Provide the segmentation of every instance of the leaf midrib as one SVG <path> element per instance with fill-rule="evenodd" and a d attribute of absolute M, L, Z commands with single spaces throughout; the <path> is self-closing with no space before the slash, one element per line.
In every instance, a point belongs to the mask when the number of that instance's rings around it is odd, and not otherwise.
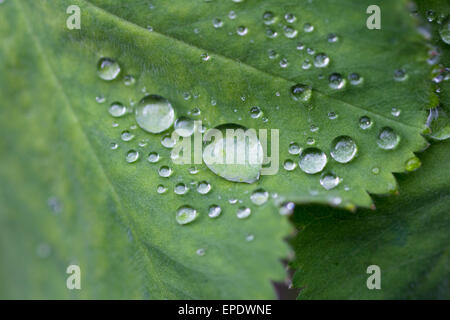
<path fill-rule="evenodd" d="M 214 51 L 204 49 L 193 44 L 158 31 L 153 30 L 152 33 L 158 34 L 160 36 L 180 43 L 184 45 L 197 50 L 206 51 L 226 61 L 231 64 L 239 64 L 240 67 L 246 68 L 254 72 L 263 74 L 272 78 L 281 80 L 288 83 L 289 87 L 296 84 L 296 82 L 278 75 L 276 75 L 265 70 L 262 70 L 241 61 L 237 62 L 235 59 L 223 55 Z M 313 88 L 317 95 L 321 96 L 334 101 L 337 101 L 351 108 L 365 111 L 367 114 L 381 118 L 390 123 L 394 123 L 417 130 L 423 130 L 423 127 L 416 126 L 389 118 L 382 114 L 373 111 L 330 96 L 325 94 L 317 89 Z M 114 19 L 118 20 L 124 24 L 136 29 L 143 30 L 147 30 L 141 26 L 120 17 L 94 4 L 88 0 L 78 0 L 89 6 L 94 10 L 98 11 Z"/>

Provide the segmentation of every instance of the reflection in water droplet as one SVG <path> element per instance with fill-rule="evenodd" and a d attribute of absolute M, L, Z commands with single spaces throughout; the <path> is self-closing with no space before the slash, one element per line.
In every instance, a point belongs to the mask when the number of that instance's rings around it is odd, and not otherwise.
<path fill-rule="evenodd" d="M 262 112 L 260 108 L 261 107 L 255 106 L 250 109 L 250 114 L 252 118 L 259 118 L 262 114 Z"/>
<path fill-rule="evenodd" d="M 155 163 L 159 161 L 160 157 L 158 153 L 156 152 L 150 152 L 147 159 L 150 163 Z"/>
<path fill-rule="evenodd" d="M 116 150 L 117 149 L 119 145 L 116 143 L 112 142 L 110 145 L 110 147 L 112 150 Z"/>
<path fill-rule="evenodd" d="M 280 61 L 280 67 L 285 68 L 288 66 L 288 60 L 286 58 L 282 58 Z"/>
<path fill-rule="evenodd" d="M 285 19 L 288 23 L 292 23 L 295 22 L 296 18 L 296 16 L 294 14 L 290 13 L 286 13 L 284 17 Z"/>
<path fill-rule="evenodd" d="M 312 89 L 310 86 L 302 84 L 297 84 L 291 87 L 291 95 L 293 99 L 297 101 L 298 100 L 306 102 L 310 100 L 312 95 Z"/>
<path fill-rule="evenodd" d="M 216 205 L 211 205 L 209 208 L 208 212 L 208 216 L 211 218 L 216 218 L 221 215 L 222 210 L 220 206 Z"/>
<path fill-rule="evenodd" d="M 163 185 L 158 185 L 157 189 L 157 193 L 159 194 L 163 194 L 163 193 L 167 192 L 167 188 Z"/>
<path fill-rule="evenodd" d="M 393 149 L 397 147 L 400 141 L 400 138 L 391 127 L 385 127 L 380 130 L 380 132 L 378 136 L 377 143 L 379 147 L 385 150 L 389 150 Z"/>
<path fill-rule="evenodd" d="M 263 18 L 264 24 L 269 25 L 275 23 L 276 19 L 276 17 L 272 12 L 268 11 L 266 11 L 265 13 L 264 11 Z"/>
<path fill-rule="evenodd" d="M 137 161 L 139 157 L 139 152 L 134 150 L 129 150 L 126 155 L 126 161 L 129 163 L 133 163 Z"/>
<path fill-rule="evenodd" d="M 347 136 L 340 136 L 332 140 L 330 153 L 333 159 L 341 163 L 347 163 L 351 161 L 355 156 L 357 152 L 357 146 L 353 139 Z"/>
<path fill-rule="evenodd" d="M 267 28 L 265 32 L 265 33 L 268 38 L 272 38 L 272 39 L 277 37 L 278 35 L 278 33 L 274 30 L 270 28 Z"/>
<path fill-rule="evenodd" d="M 241 36 L 243 36 L 247 34 L 248 33 L 248 29 L 244 26 L 239 26 L 237 29 L 237 34 Z"/>
<path fill-rule="evenodd" d="M 172 169 L 170 167 L 166 166 L 161 166 L 158 171 L 160 176 L 163 177 L 169 177 L 172 173 Z"/>
<path fill-rule="evenodd" d="M 176 220 L 178 224 L 182 225 L 190 223 L 194 221 L 198 216 L 198 211 L 193 208 L 189 206 L 181 206 L 177 211 L 176 216 Z"/>
<path fill-rule="evenodd" d="M 284 34 L 287 38 L 292 38 L 296 37 L 298 32 L 297 31 L 297 30 L 289 26 L 286 26 L 283 28 Z"/>
<path fill-rule="evenodd" d="M 359 125 L 361 129 L 366 130 L 372 127 L 373 123 L 370 118 L 366 116 L 362 116 L 359 121 Z"/>
<path fill-rule="evenodd" d="M 300 153 L 301 149 L 297 143 L 293 142 L 289 145 L 289 153 L 295 155 Z"/>
<path fill-rule="evenodd" d="M 306 141 L 307 144 L 310 145 L 314 145 L 315 143 L 315 139 L 311 137 L 308 137 Z"/>
<path fill-rule="evenodd" d="M 113 102 L 109 108 L 109 113 L 114 117 L 122 117 L 126 112 L 126 107 L 119 102 Z"/>
<path fill-rule="evenodd" d="M 327 41 L 330 43 L 334 43 L 338 41 L 339 39 L 337 35 L 332 33 L 330 33 L 327 37 Z"/>
<path fill-rule="evenodd" d="M 327 163 L 327 157 L 325 153 L 321 150 L 317 148 L 307 148 L 301 152 L 299 159 L 299 167 L 306 173 L 310 174 L 314 174 L 322 171 Z"/>
<path fill-rule="evenodd" d="M 110 58 L 102 58 L 98 61 L 97 68 L 98 75 L 101 79 L 109 81 L 116 79 L 119 74 L 121 69 L 119 64 L 114 60 Z"/>
<path fill-rule="evenodd" d="M 305 23 L 304 26 L 304 31 L 308 33 L 313 31 L 314 30 L 314 26 L 309 23 Z"/>
<path fill-rule="evenodd" d="M 338 115 L 333 111 L 330 111 L 328 114 L 328 118 L 331 120 L 337 119 Z"/>
<path fill-rule="evenodd" d="M 269 195 L 269 193 L 263 189 L 258 189 L 254 191 L 253 192 L 250 197 L 251 201 L 255 204 L 259 206 L 262 205 L 267 202 Z"/>
<path fill-rule="evenodd" d="M 350 83 L 350 84 L 354 85 L 358 85 L 362 83 L 363 81 L 363 77 L 362 77 L 357 73 L 353 72 L 348 75 L 348 79 Z"/>
<path fill-rule="evenodd" d="M 396 108 L 392 108 L 391 110 L 391 114 L 396 117 L 399 117 L 401 113 L 401 110 Z"/>
<path fill-rule="evenodd" d="M 239 219 L 243 219 L 249 217 L 251 213 L 251 209 L 247 207 L 241 207 L 239 208 L 238 209 L 236 215 Z"/>
<path fill-rule="evenodd" d="M 194 121 L 186 117 L 181 117 L 175 120 L 174 127 L 177 134 L 183 137 L 187 137 L 191 136 L 194 132 Z"/>
<path fill-rule="evenodd" d="M 148 95 L 142 99 L 138 104 L 135 111 L 136 120 L 139 126 L 144 130 L 151 133 L 158 133 L 162 132 L 166 130 L 172 125 L 175 116 L 174 111 L 169 101 L 161 96 L 155 95 Z"/>
<path fill-rule="evenodd" d="M 329 190 L 335 188 L 340 182 L 341 181 L 340 178 L 333 173 L 329 172 L 324 172 L 321 176 L 320 180 L 320 184 L 327 190 Z"/>

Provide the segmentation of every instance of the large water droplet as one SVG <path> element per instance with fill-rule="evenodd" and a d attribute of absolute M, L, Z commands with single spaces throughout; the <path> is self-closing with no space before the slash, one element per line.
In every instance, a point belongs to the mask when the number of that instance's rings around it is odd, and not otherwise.
<path fill-rule="evenodd" d="M 98 75 L 101 79 L 109 81 L 112 80 L 116 79 L 119 74 L 121 70 L 120 65 L 114 60 L 113 59 L 104 57 L 99 60 L 97 65 L 97 69 Z"/>
<path fill-rule="evenodd" d="M 321 150 L 317 148 L 307 148 L 301 152 L 299 160 L 299 167 L 306 173 L 310 174 L 314 174 L 322 171 L 327 163 L 327 157 L 325 153 Z"/>
<path fill-rule="evenodd" d="M 243 219 L 249 217 L 251 213 L 251 209 L 247 207 L 241 207 L 239 208 L 238 209 L 236 215 L 239 219 Z"/>
<path fill-rule="evenodd" d="M 162 132 L 166 130 L 172 125 L 175 116 L 174 111 L 169 101 L 161 96 L 155 95 L 148 95 L 141 100 L 136 108 L 135 114 L 138 125 L 144 130 L 151 133 L 158 133 Z"/>
<path fill-rule="evenodd" d="M 251 194 L 250 198 L 253 203 L 259 206 L 262 205 L 267 202 L 269 195 L 269 193 L 263 189 L 257 189 Z"/>
<path fill-rule="evenodd" d="M 222 210 L 220 206 L 218 205 L 211 205 L 209 208 L 208 212 L 208 216 L 211 218 L 216 218 L 221 215 Z"/>
<path fill-rule="evenodd" d="M 203 153 L 203 159 L 208 168 L 216 174 L 230 181 L 252 183 L 258 180 L 262 169 L 263 155 L 262 145 L 257 137 L 255 130 L 248 130 L 244 127 L 232 124 L 226 124 L 213 129 L 208 130 L 204 136 L 205 146 Z"/>
<path fill-rule="evenodd" d="M 330 153 L 333 159 L 341 163 L 347 163 L 351 161 L 355 156 L 357 152 L 357 146 L 353 139 L 347 136 L 340 136 L 332 140 Z"/>
<path fill-rule="evenodd" d="M 324 172 L 321 176 L 320 180 L 320 184 L 327 190 L 328 190 L 335 188 L 340 182 L 340 178 L 333 173 L 329 172 Z"/>
<path fill-rule="evenodd" d="M 109 108 L 109 113 L 114 117 L 119 117 L 123 116 L 126 112 L 126 107 L 119 102 L 113 102 Z"/>
<path fill-rule="evenodd" d="M 385 127 L 380 130 L 380 132 L 378 136 L 377 143 L 379 147 L 385 150 L 390 150 L 396 148 L 400 141 L 400 138 L 391 127 Z"/>
<path fill-rule="evenodd" d="M 198 211 L 193 208 L 189 206 L 181 206 L 177 211 L 176 216 L 176 220 L 178 224 L 182 225 L 190 223 L 194 221 L 198 216 Z"/>
<path fill-rule="evenodd" d="M 306 102 L 310 100 L 312 95 L 312 89 L 310 86 L 302 84 L 297 84 L 291 87 L 291 96 L 292 96 L 294 100 L 298 100 Z"/>

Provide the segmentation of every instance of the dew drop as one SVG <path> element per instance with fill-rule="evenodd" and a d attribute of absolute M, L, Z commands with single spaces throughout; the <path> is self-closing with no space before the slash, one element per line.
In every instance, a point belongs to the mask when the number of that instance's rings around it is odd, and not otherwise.
<path fill-rule="evenodd" d="M 250 113 L 251 117 L 255 119 L 260 117 L 262 114 L 262 112 L 260 108 L 261 107 L 255 106 L 250 109 Z"/>
<path fill-rule="evenodd" d="M 249 217 L 251 214 L 251 209 L 247 207 L 241 207 L 239 208 L 238 209 L 236 215 L 239 219 L 243 219 Z"/>
<path fill-rule="evenodd" d="M 204 61 L 206 61 L 210 60 L 210 56 L 206 53 L 202 53 L 201 55 L 201 59 Z"/>
<path fill-rule="evenodd" d="M 322 68 L 327 67 L 330 61 L 329 57 L 324 53 L 318 53 L 314 58 L 314 63 L 315 67 L 320 68 Z"/>
<path fill-rule="evenodd" d="M 211 205 L 209 208 L 208 212 L 208 216 L 211 218 L 215 218 L 219 217 L 222 212 L 222 210 L 220 206 L 218 205 Z"/>
<path fill-rule="evenodd" d="M 375 168 L 372 168 L 371 172 L 376 175 L 378 175 L 380 173 L 380 169 L 377 167 L 373 167 Z"/>
<path fill-rule="evenodd" d="M 398 81 L 402 81 L 406 80 L 408 76 L 405 70 L 403 69 L 398 69 L 394 71 L 394 80 Z"/>
<path fill-rule="evenodd" d="M 334 120 L 338 118 L 338 116 L 334 111 L 330 111 L 329 113 L 328 111 L 328 117 L 330 120 Z"/>
<path fill-rule="evenodd" d="M 116 150 L 117 149 L 119 145 L 116 143 L 112 142 L 110 145 L 110 147 L 112 150 Z"/>
<path fill-rule="evenodd" d="M 211 185 L 206 181 L 201 181 L 200 183 L 199 181 L 197 188 L 197 192 L 201 194 L 205 194 L 209 193 L 211 189 Z"/>
<path fill-rule="evenodd" d="M 237 16 L 235 12 L 236 11 L 230 11 L 228 15 L 228 18 L 232 20 L 234 20 Z"/>
<path fill-rule="evenodd" d="M 251 201 L 255 204 L 259 206 L 262 205 L 267 202 L 267 201 L 269 197 L 269 193 L 263 189 L 258 189 L 254 191 L 253 192 L 250 197 Z"/>
<path fill-rule="evenodd" d="M 295 206 L 296 205 L 292 202 L 286 202 L 281 205 L 279 211 L 280 215 L 290 215 L 294 212 Z"/>
<path fill-rule="evenodd" d="M 289 26 L 286 26 L 283 28 L 284 34 L 287 38 L 292 38 L 296 37 L 298 32 L 297 31 L 297 30 Z"/>
<path fill-rule="evenodd" d="M 311 137 L 308 137 L 306 141 L 307 144 L 310 145 L 314 145 L 315 143 L 315 139 Z"/>
<path fill-rule="evenodd" d="M 129 150 L 126 155 L 126 161 L 129 163 L 133 163 L 137 161 L 139 157 L 139 152 L 135 150 Z"/>
<path fill-rule="evenodd" d="M 161 143 L 164 147 L 169 148 L 173 148 L 176 142 L 172 137 L 170 134 L 166 134 L 168 135 L 164 135 L 161 139 Z"/>
<path fill-rule="evenodd" d="M 206 250 L 202 248 L 200 248 L 196 250 L 196 254 L 199 256 L 204 256 L 206 252 Z"/>
<path fill-rule="evenodd" d="M 378 136 L 377 143 L 379 147 L 385 150 L 389 150 L 393 149 L 397 147 L 400 141 L 400 138 L 391 127 L 385 127 L 380 130 L 380 132 Z"/>
<path fill-rule="evenodd" d="M 346 81 L 342 76 L 341 74 L 337 73 L 332 73 L 329 77 L 329 86 L 333 89 L 339 90 L 340 89 L 344 88 Z"/>
<path fill-rule="evenodd" d="M 193 208 L 189 206 L 181 206 L 177 211 L 176 216 L 176 220 L 178 224 L 182 225 L 190 223 L 194 221 L 198 216 L 198 211 Z"/>
<path fill-rule="evenodd" d="M 116 79 L 119 74 L 121 70 L 120 65 L 114 60 L 113 59 L 104 57 L 99 60 L 97 65 L 97 69 L 98 75 L 101 79 L 109 81 L 112 80 Z"/>
<path fill-rule="evenodd" d="M 391 111 L 392 116 L 399 117 L 401 113 L 401 110 L 396 108 L 392 108 Z"/>
<path fill-rule="evenodd" d="M 450 16 L 443 21 L 443 22 L 440 28 L 439 33 L 442 40 L 444 42 L 447 44 L 450 44 Z"/>
<path fill-rule="evenodd" d="M 162 186 L 161 184 L 157 186 L 157 192 L 158 194 L 162 194 L 166 192 L 167 192 L 167 188 L 163 185 Z"/>
<path fill-rule="evenodd" d="M 278 57 L 278 53 L 274 50 L 270 49 L 268 52 L 268 55 L 270 59 L 274 59 Z"/>
<path fill-rule="evenodd" d="M 160 96 L 156 95 L 148 95 L 139 102 L 135 112 L 136 120 L 139 126 L 144 130 L 151 133 L 159 133 L 164 131 L 168 129 L 173 123 L 175 115 L 172 106 L 168 100 Z"/>
<path fill-rule="evenodd" d="M 357 146 L 353 139 L 347 136 L 339 136 L 332 141 L 331 146 L 330 154 L 333 159 L 340 163 L 347 163 L 351 161 L 355 156 L 357 152 Z"/>
<path fill-rule="evenodd" d="M 147 159 L 150 163 L 155 163 L 159 161 L 160 157 L 158 153 L 156 152 L 150 152 Z"/>
<path fill-rule="evenodd" d="M 310 100 L 312 95 L 312 89 L 310 86 L 302 84 L 297 84 L 291 87 L 291 95 L 294 100 L 298 101 L 298 100 L 306 102 Z"/>
<path fill-rule="evenodd" d="M 312 65 L 309 59 L 305 59 L 303 63 L 302 64 L 302 69 L 307 70 L 311 68 L 312 66 Z"/>
<path fill-rule="evenodd" d="M 277 37 L 278 35 L 278 33 L 274 30 L 270 28 L 267 28 L 265 32 L 265 33 L 268 38 L 272 38 L 272 39 Z"/>
<path fill-rule="evenodd" d="M 96 97 L 96 102 L 99 103 L 103 103 L 107 100 L 106 99 L 103 95 L 100 95 Z"/>
<path fill-rule="evenodd" d="M 351 85 L 358 85 L 362 83 L 363 82 L 363 78 L 357 73 L 353 72 L 348 75 L 348 79 Z"/>
<path fill-rule="evenodd" d="M 222 20 L 218 18 L 214 18 L 212 21 L 214 28 L 221 28 L 223 26 L 223 22 Z"/>
<path fill-rule="evenodd" d="M 314 27 L 313 25 L 309 23 L 305 23 L 304 26 L 304 31 L 308 33 L 312 32 L 313 30 L 314 32 Z"/>
<path fill-rule="evenodd" d="M 366 116 L 362 116 L 359 120 L 359 125 L 361 129 L 366 130 L 372 127 L 373 123 L 371 119 L 370 118 Z"/>
<path fill-rule="evenodd" d="M 321 150 L 317 148 L 307 148 L 301 152 L 299 159 L 299 168 L 306 173 L 310 174 L 314 174 L 322 171 L 327 163 L 327 157 L 325 153 Z"/>
<path fill-rule="evenodd" d="M 172 169 L 170 167 L 166 166 L 162 166 L 160 167 L 158 172 L 161 177 L 167 177 L 171 176 L 172 172 Z"/>
<path fill-rule="evenodd" d="M 136 80 L 135 79 L 132 75 L 126 75 L 125 77 L 124 75 L 123 81 L 126 86 L 130 86 L 134 84 L 135 84 Z"/>
<path fill-rule="evenodd" d="M 286 13 L 284 17 L 285 19 L 288 23 L 292 23 L 296 21 L 296 16 L 294 14 L 290 13 Z"/>
<path fill-rule="evenodd" d="M 125 114 L 127 110 L 125 106 L 119 102 L 115 102 L 110 105 L 109 110 L 110 115 L 114 117 L 121 117 Z"/>
<path fill-rule="evenodd" d="M 280 67 L 285 68 L 288 66 L 288 60 L 286 58 L 282 58 L 280 61 Z"/>
<path fill-rule="evenodd" d="M 245 240 L 249 242 L 254 240 L 254 235 L 252 234 L 248 234 L 245 239 Z"/>
<path fill-rule="evenodd" d="M 328 33 L 327 40 L 330 43 L 336 43 L 339 39 L 337 35 L 333 33 L 330 33 L 329 35 Z"/>
<path fill-rule="evenodd" d="M 321 175 L 320 182 L 321 186 L 328 190 L 335 188 L 340 182 L 341 181 L 340 178 L 333 173 L 329 172 L 325 172 Z"/>
<path fill-rule="evenodd" d="M 264 24 L 269 25 L 274 24 L 276 20 L 276 16 L 271 12 L 270 11 L 266 11 L 265 13 L 264 11 L 263 18 Z"/>

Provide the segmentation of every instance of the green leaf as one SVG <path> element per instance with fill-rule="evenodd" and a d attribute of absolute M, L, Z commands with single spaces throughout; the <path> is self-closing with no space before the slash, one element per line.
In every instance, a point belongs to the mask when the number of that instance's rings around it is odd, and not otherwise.
<path fill-rule="evenodd" d="M 366 9 L 373 1 L 344 2 L 324 1 L 268 1 L 262 4 L 254 2 L 152 1 L 105 1 L 64 0 L 58 1 L 5 0 L 0 6 L 0 94 L 2 101 L 0 121 L 3 138 L 0 143 L 2 159 L 0 196 L 1 242 L 0 276 L 2 297 L 54 298 L 59 297 L 108 298 L 138 297 L 159 298 L 265 298 L 274 296 L 270 281 L 285 277 L 279 260 L 289 253 L 282 239 L 290 230 L 288 222 L 275 212 L 283 201 L 330 203 L 349 208 L 372 205 L 369 193 L 386 193 L 397 189 L 392 172 L 404 172 L 406 161 L 428 145 L 422 136 L 431 89 L 425 42 L 415 31 L 415 21 L 409 16 L 404 1 L 379 2 L 383 14 L 381 31 L 366 29 Z M 280 134 L 280 162 L 299 157 L 288 153 L 288 145 L 294 141 L 304 148 L 312 137 L 316 146 L 329 155 L 326 170 L 336 173 L 343 181 L 337 188 L 327 191 L 319 183 L 320 175 L 282 169 L 275 175 L 261 176 L 257 184 L 234 183 L 218 177 L 203 165 L 198 165 L 199 173 L 191 176 L 188 165 L 174 165 L 170 159 L 170 151 L 161 145 L 162 134 L 151 134 L 132 127 L 137 123 L 131 114 L 114 120 L 108 113 L 108 106 L 117 100 L 130 108 L 147 93 L 160 95 L 171 102 L 177 115 L 201 120 L 208 129 L 228 122 L 257 129 L 278 129 Z M 346 165 L 330 158 L 330 145 L 337 136 L 350 136 L 358 145 L 358 156 Z M 65 287 L 65 268 L 72 262 L 80 264 L 84 274 L 83 291 L 70 293 Z M 102 57 L 112 58 L 121 65 L 121 73 L 115 81 L 104 81 L 97 76 L 96 65 Z M 327 78 L 336 71 L 346 78 L 355 71 L 365 79 L 360 85 L 347 84 L 342 90 L 331 89 Z M 383 150 L 377 146 L 377 136 L 384 127 L 391 127 L 401 139 L 395 150 Z M 186 227 L 176 224 L 175 213 L 183 204 L 195 207 L 201 216 Z M 301 68 L 307 58 L 313 64 L 314 57 L 307 48 L 326 53 L 331 60 L 327 68 Z M 77 4 L 81 10 L 81 30 L 70 30 L 66 27 L 67 7 Z M 313 87 L 312 97 L 308 102 L 295 101 L 290 94 L 292 86 L 298 83 Z M 279 20 L 271 27 L 279 34 L 274 40 L 267 38 L 263 16 L 265 11 L 272 11 Z M 259 208 L 250 201 L 250 194 L 259 187 L 271 193 L 272 199 Z M 212 191 L 204 196 L 196 192 L 194 184 L 204 180 L 212 184 Z M 208 206 L 220 205 L 224 211 L 218 219 L 207 218 Z M 172 191 L 179 181 L 193 187 L 187 194 L 177 195 Z M 127 152 L 133 149 L 139 151 L 140 159 L 131 165 L 124 160 Z M 236 212 L 241 205 L 253 211 L 247 220 L 236 219 Z M 374 124 L 368 131 L 358 128 L 361 116 L 369 116 Z M 285 38 L 282 26 L 290 24 L 299 32 L 295 38 Z M 175 173 L 169 178 L 160 177 L 157 170 L 163 165 L 171 166 Z M 148 163 L 145 158 L 150 151 L 157 151 L 162 157 L 157 164 Z M 119 140 L 122 130 L 132 131 L 136 138 L 127 142 Z M 405 70 L 407 77 L 403 82 L 394 80 L 395 70 Z M 251 117 L 250 109 L 258 105 L 264 114 L 258 118 Z M 137 82 L 129 87 L 123 84 L 126 75 L 132 75 Z M 223 19 L 223 27 L 217 29 L 212 25 L 215 18 Z M 291 12 L 297 20 L 287 24 L 284 15 Z M 164 195 L 156 192 L 160 183 L 169 189 Z M 338 35 L 338 42 L 328 42 L 330 32 Z M 315 27 L 313 32 L 303 31 L 308 23 Z M 196 255 L 196 249 L 206 249 L 204 256 Z M 269 59 L 269 50 L 276 50 L 275 59 Z M 400 116 L 392 115 L 393 107 L 401 110 Z M 103 104 L 95 102 L 101 95 L 107 99 Z M 111 150 L 110 143 L 119 143 L 118 150 Z M 194 108 L 200 108 L 200 117 L 191 113 Z M 304 50 L 297 50 L 298 42 L 304 43 Z M 248 234 L 255 236 L 253 241 L 245 241 Z M 142 139 L 147 141 L 144 147 L 137 145 Z"/>
<path fill-rule="evenodd" d="M 353 214 L 341 210 L 314 206 L 302 206 L 295 212 L 294 221 L 300 231 L 292 241 L 297 257 L 292 266 L 298 269 L 293 281 L 295 286 L 302 289 L 298 298 L 303 299 L 449 299 L 450 234 L 447 232 L 450 225 L 449 215 L 450 205 L 449 191 L 450 185 L 448 178 L 450 174 L 449 158 L 450 142 L 446 141 L 433 145 L 430 150 L 421 155 L 423 168 L 413 173 L 398 175 L 400 194 L 394 197 L 378 197 L 375 202 L 377 211 L 361 210 Z M 378 265 L 381 270 L 381 290 L 369 290 L 366 285 L 366 281 L 369 276 L 366 272 L 368 265 Z"/>

